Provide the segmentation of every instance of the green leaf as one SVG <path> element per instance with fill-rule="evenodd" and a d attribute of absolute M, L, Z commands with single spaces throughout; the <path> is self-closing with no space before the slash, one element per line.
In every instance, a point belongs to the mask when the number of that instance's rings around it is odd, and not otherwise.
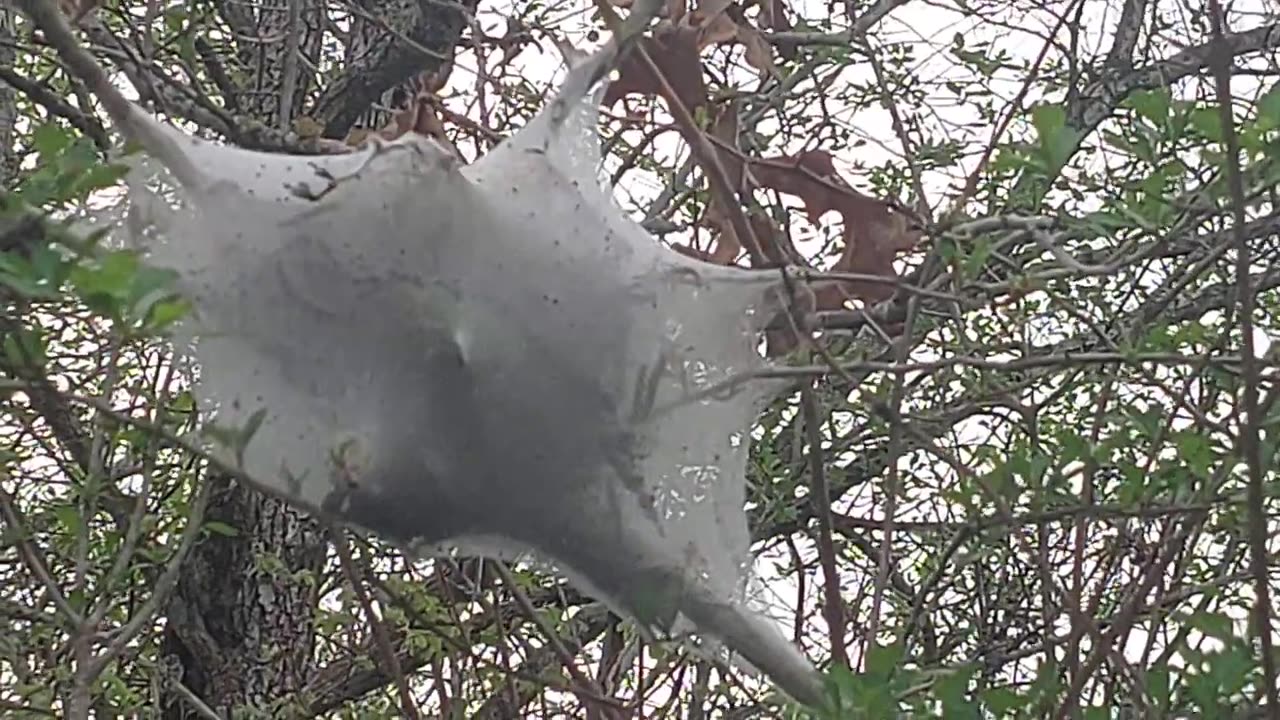
<path fill-rule="evenodd" d="M 50 122 L 37 127 L 32 135 L 32 147 L 38 153 L 42 160 L 46 160 L 56 156 L 71 144 L 72 136 L 68 131 L 56 123 Z"/>
<path fill-rule="evenodd" d="M 43 336 L 37 328 L 21 328 L 16 331 L 4 336 L 4 348 L 5 354 L 11 365 L 19 367 L 41 367 L 47 362 L 46 348 Z"/>
<path fill-rule="evenodd" d="M 1210 659 L 1210 674 L 1215 680 L 1219 689 L 1219 697 L 1226 699 L 1244 689 L 1256 667 L 1248 645 L 1237 644 L 1224 652 L 1214 654 Z"/>
<path fill-rule="evenodd" d="M 131 301 L 136 303 L 140 302 L 158 291 L 164 291 L 171 292 L 178 274 L 172 270 L 141 266 L 133 274 L 128 296 Z"/>
<path fill-rule="evenodd" d="M 209 521 L 204 524 L 204 529 L 215 534 L 227 537 L 237 537 L 240 533 L 236 528 L 223 522 L 217 521 Z"/>
<path fill-rule="evenodd" d="M 1155 710 L 1167 709 L 1170 700 L 1171 682 L 1170 674 L 1167 667 L 1160 666 L 1146 671 L 1145 684 L 1148 696 L 1156 705 Z"/>
<path fill-rule="evenodd" d="M 1067 127 L 1065 110 L 1059 105 L 1040 105 L 1032 110 L 1032 122 L 1037 131 L 1039 140 L 1039 153 L 1048 175 L 1055 175 L 1066 163 L 1078 147 L 1079 133 L 1073 128 Z"/>
<path fill-rule="evenodd" d="M 77 197 L 82 197 L 94 191 L 116 185 L 130 171 L 127 165 L 112 163 L 103 163 L 91 166 L 80 176 L 75 184 L 74 190 Z"/>
<path fill-rule="evenodd" d="M 1150 121 L 1158 127 L 1165 126 L 1170 116 L 1171 98 L 1169 87 L 1161 87 L 1152 90 L 1138 91 L 1132 94 L 1128 99 L 1126 104 L 1133 108 L 1140 116 Z"/>
<path fill-rule="evenodd" d="M 1026 698 L 1007 688 L 993 688 L 982 693 L 982 700 L 986 707 L 998 718 L 1010 717 L 1012 711 L 1026 706 L 1027 702 Z"/>
<path fill-rule="evenodd" d="M 1218 685 L 1210 675 L 1192 675 L 1188 678 L 1187 687 L 1190 698 L 1195 706 L 1202 711 L 1212 711 L 1218 709 Z"/>
<path fill-rule="evenodd" d="M 0 283 L 14 291 L 29 298 L 38 298 L 53 299 L 57 297 L 56 288 L 50 286 L 44 279 L 40 270 L 34 267 L 27 259 L 12 253 L 0 253 Z"/>
<path fill-rule="evenodd" d="M 824 679 L 825 690 L 833 708 L 838 711 L 849 707 L 855 695 L 855 687 L 857 683 L 857 678 L 847 666 L 840 664 L 834 664 L 828 671 Z"/>
<path fill-rule="evenodd" d="M 1208 139 L 1215 142 L 1222 142 L 1224 138 L 1224 132 L 1219 108 L 1201 106 L 1191 111 L 1189 118 L 1191 127 Z"/>
<path fill-rule="evenodd" d="M 150 306 L 144 327 L 149 330 L 154 331 L 163 330 L 187 315 L 190 309 L 190 305 L 185 299 L 177 298 L 157 302 Z"/>
<path fill-rule="evenodd" d="M 1207 478 L 1215 464 L 1215 459 L 1212 446 L 1201 432 L 1185 431 L 1179 431 L 1174 438 L 1180 458 L 1195 475 L 1202 478 Z"/>
<path fill-rule="evenodd" d="M 62 152 L 59 161 L 64 174 L 71 176 L 70 180 L 74 180 L 91 168 L 101 164 L 96 147 L 89 138 L 79 138 Z"/>
<path fill-rule="evenodd" d="M 877 645 L 868 649 L 866 659 L 866 674 L 879 677 L 887 677 L 893 673 L 904 655 L 904 649 L 900 643 L 895 642 L 887 645 Z"/>
<path fill-rule="evenodd" d="M 1066 117 L 1065 110 L 1059 105 L 1045 105 L 1036 106 L 1032 111 L 1032 122 L 1041 138 L 1061 132 L 1066 127 Z"/>
<path fill-rule="evenodd" d="M 1259 118 L 1257 122 L 1259 129 L 1268 130 L 1280 128 L 1280 81 L 1259 98 L 1257 105 Z"/>
<path fill-rule="evenodd" d="M 48 244 L 35 247 L 30 254 L 32 267 L 38 277 L 49 285 L 51 289 L 56 289 L 62 285 L 70 271 L 71 266 L 63 254 Z"/>
<path fill-rule="evenodd" d="M 93 261 L 82 263 L 71 272 L 71 281 L 85 302 L 95 310 L 116 317 L 123 315 L 129 301 L 139 267 L 138 259 L 132 251 L 120 250 L 108 253 Z"/>
<path fill-rule="evenodd" d="M 59 504 L 53 508 L 53 513 L 58 523 L 62 526 L 63 532 L 75 537 L 83 528 L 83 517 L 78 507 L 72 504 Z"/>
<path fill-rule="evenodd" d="M 934 684 L 934 695 L 942 704 L 943 720 L 977 720 L 980 716 L 978 707 L 968 699 L 968 686 L 975 670 L 974 666 L 966 666 L 949 673 L 939 678 Z"/>
<path fill-rule="evenodd" d="M 1234 637 L 1231 619 L 1223 615 L 1204 612 L 1197 612 L 1191 614 L 1186 620 L 1187 624 L 1207 636 L 1224 641 L 1228 641 Z"/>

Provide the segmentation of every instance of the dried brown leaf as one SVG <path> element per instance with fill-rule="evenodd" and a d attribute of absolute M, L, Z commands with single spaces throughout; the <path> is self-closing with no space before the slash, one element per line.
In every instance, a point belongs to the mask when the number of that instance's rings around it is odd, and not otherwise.
<path fill-rule="evenodd" d="M 661 71 L 676 97 L 667 97 L 662 85 L 636 53 L 629 53 L 619 66 L 617 78 L 608 85 L 603 102 L 607 107 L 628 94 L 661 95 L 670 103 L 679 100 L 692 114 L 706 105 L 708 93 L 702 74 L 698 43 L 699 28 L 680 23 L 657 29 L 652 37 L 645 37 L 639 42 Z"/>
<path fill-rule="evenodd" d="M 745 50 L 744 58 L 748 64 L 760 71 L 771 75 L 776 74 L 777 70 L 774 60 L 773 49 L 758 30 L 747 25 L 739 24 L 737 28 L 737 38 L 743 45 Z"/>
<path fill-rule="evenodd" d="M 347 145 L 354 148 L 364 143 L 374 132 L 371 128 L 360 128 L 356 127 L 349 130 L 343 141 Z"/>
<path fill-rule="evenodd" d="M 693 28 L 697 28 L 699 32 L 697 46 L 699 50 L 718 44 L 733 41 L 737 37 L 738 28 L 731 15 L 727 12 L 732 5 L 732 0 L 703 0 L 696 9 L 684 16 L 683 22 Z"/>
<path fill-rule="evenodd" d="M 344 139 L 344 143 L 351 147 L 359 146 L 374 136 L 389 141 L 397 139 L 409 133 L 413 133 L 432 138 L 449 150 L 457 157 L 462 158 L 461 154 L 449 139 L 435 106 L 436 96 L 426 93 L 419 93 L 403 108 L 394 112 L 389 122 L 381 128 L 373 130 L 353 128 Z"/>
<path fill-rule="evenodd" d="M 725 265 L 734 263 L 744 246 L 733 227 L 728 215 L 717 198 L 713 193 L 702 219 L 702 224 L 716 231 L 714 251 L 705 259 Z M 739 118 L 736 105 L 731 103 L 722 106 L 716 110 L 715 118 L 710 130 L 710 137 L 719 145 L 737 152 L 738 146 L 738 122 Z M 742 165 L 725 164 L 724 168 L 732 190 L 739 190 L 743 181 Z"/>
<path fill-rule="evenodd" d="M 827 211 L 836 210 L 844 220 L 844 250 L 832 269 L 838 271 L 881 276 L 890 279 L 898 278 L 893 263 L 899 253 L 915 248 L 922 234 L 913 221 L 888 203 L 859 193 L 846 183 L 835 170 L 831 155 L 825 151 L 814 150 L 792 157 L 770 158 L 751 163 L 752 175 L 761 185 L 799 197 L 804 204 L 809 219 L 816 223 Z M 832 309 L 842 306 L 848 298 L 876 302 L 892 296 L 895 290 L 892 284 L 867 281 L 843 281 L 821 286 L 817 291 L 818 309 Z"/>
<path fill-rule="evenodd" d="M 697 43 L 698 50 L 702 50 L 713 45 L 729 42 L 738 38 L 740 28 L 727 13 L 721 13 L 716 15 L 698 19 L 697 25 L 699 32 Z M 697 10 L 685 17 L 693 18 L 698 15 Z"/>

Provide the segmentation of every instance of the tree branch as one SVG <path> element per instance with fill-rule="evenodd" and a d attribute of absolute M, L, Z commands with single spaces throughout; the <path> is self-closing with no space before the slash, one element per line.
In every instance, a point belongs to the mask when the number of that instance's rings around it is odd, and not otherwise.
<path fill-rule="evenodd" d="M 1102 78 L 1081 89 L 1079 104 L 1067 110 L 1068 125 L 1079 131 L 1081 139 L 1112 114 L 1125 97 L 1138 90 L 1167 85 L 1180 79 L 1207 71 L 1215 45 L 1213 42 L 1206 42 L 1160 61 L 1146 65 L 1124 74 L 1104 73 Z M 1231 57 L 1280 47 L 1280 23 L 1273 23 L 1255 29 L 1224 36 L 1223 41 Z"/>
<path fill-rule="evenodd" d="M 327 87 L 316 102 L 311 114 L 324 128 L 323 137 L 341 139 L 353 127 L 359 117 L 387 91 L 418 73 L 439 67 L 451 60 L 468 15 L 475 10 L 478 0 L 445 1 L 441 0 L 400 0 L 385 4 L 395 15 L 375 18 L 383 27 L 367 54 L 350 63 L 339 77 Z"/>

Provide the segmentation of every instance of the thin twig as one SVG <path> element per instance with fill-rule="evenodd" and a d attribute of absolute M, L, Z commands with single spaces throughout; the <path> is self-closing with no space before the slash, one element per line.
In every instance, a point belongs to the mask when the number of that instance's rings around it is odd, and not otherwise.
<path fill-rule="evenodd" d="M 189 688 L 178 679 L 172 678 L 168 682 L 172 690 L 181 698 L 190 705 L 197 715 L 207 720 L 224 720 L 217 712 L 210 707 Z"/>
<path fill-rule="evenodd" d="M 187 187 L 200 185 L 202 176 L 193 166 L 171 137 L 159 131 L 149 118 L 136 118 L 132 116 L 140 112 L 112 83 L 103 68 L 77 39 L 53 0 L 14 0 L 17 4 L 43 32 L 46 40 L 58 53 L 74 74 L 81 79 L 98 98 L 119 130 L 131 139 L 137 141 L 162 160 L 180 183 Z"/>
<path fill-rule="evenodd" d="M 833 540 L 833 525 L 829 494 L 825 472 L 825 461 L 822 446 L 821 422 L 815 397 L 816 382 L 811 382 L 801 388 L 801 399 L 805 428 L 809 446 L 808 456 L 810 465 L 811 499 L 819 528 L 818 551 L 824 578 L 824 612 L 830 638 L 833 662 L 849 667 L 845 637 L 845 614 L 841 595 L 840 578 L 836 564 Z"/>
<path fill-rule="evenodd" d="M 167 604 L 170 595 L 177 583 L 179 573 L 191 551 L 203 527 L 204 516 L 213 483 L 203 476 L 192 479 L 199 487 L 191 504 L 186 525 L 179 539 L 178 545 L 146 598 L 135 611 L 127 623 L 112 634 L 112 639 L 107 648 L 94 658 L 91 668 L 94 677 L 100 674 L 109 662 L 122 653 L 128 646 L 153 620 L 159 609 Z"/>
<path fill-rule="evenodd" d="M 1171 366 L 1195 367 L 1203 364 L 1220 368 L 1230 372 L 1242 362 L 1241 357 L 1225 355 L 1190 355 L 1170 353 L 1075 352 L 1067 351 L 1006 360 L 996 360 L 971 356 L 960 356 L 930 361 L 907 362 L 883 361 L 853 361 L 840 363 L 838 369 L 847 373 L 868 372 L 885 372 L 899 374 L 934 371 L 951 368 L 964 367 L 1008 372 L 1049 367 L 1117 364 L 1132 365 L 1147 363 Z M 774 366 L 735 374 L 698 392 L 655 407 L 650 411 L 650 417 L 658 417 L 675 409 L 700 400 L 730 395 L 753 380 L 765 378 L 803 378 L 827 375 L 835 371 L 828 365 L 800 365 L 796 366 Z M 1260 367 L 1280 368 L 1280 360 L 1258 360 Z M 1267 381 L 1277 380 L 1268 376 Z"/>
<path fill-rule="evenodd" d="M 362 573 L 358 573 L 355 561 L 343 530 L 330 524 L 329 534 L 339 558 L 342 571 L 355 594 L 374 636 L 374 641 L 385 667 L 386 674 L 391 678 L 397 690 L 402 711 L 409 720 L 417 720 L 421 717 L 404 672 L 381 618 L 375 612 L 364 582 Z"/>
<path fill-rule="evenodd" d="M 883 536 L 866 633 L 866 645 L 868 649 L 876 647 L 883 598 L 890 579 L 892 568 L 894 525 L 896 518 L 901 484 L 898 463 L 904 448 L 902 408 L 905 391 L 903 373 L 894 374 L 890 390 L 890 398 L 883 410 L 890 427 L 886 465 L 885 492 L 885 505 L 882 529 Z M 893 350 L 897 364 L 904 364 L 910 352 L 912 332 L 919 306 L 919 298 L 912 297 L 909 301 L 903 336 L 894 341 Z"/>
<path fill-rule="evenodd" d="M 59 94 L 48 88 L 46 84 L 27 79 L 9 68 L 0 66 L 0 80 L 19 91 L 44 108 L 51 114 L 63 118 L 90 138 L 101 151 L 111 147 L 110 139 L 104 127 L 93 117 L 81 111 L 69 103 Z"/>
<path fill-rule="evenodd" d="M 55 580 L 27 537 L 28 528 L 13 498 L 4 488 L 0 485 L 0 512 L 19 551 L 19 555 L 29 571 L 44 587 L 56 607 L 71 627 L 79 627 L 84 622 L 79 612 L 72 607 Z"/>
<path fill-rule="evenodd" d="M 596 684 L 577 667 L 574 656 L 563 644 L 558 634 L 546 624 L 529 598 L 504 563 L 494 562 L 493 567 L 522 611 L 545 638 L 574 683 L 588 691 L 580 696 L 585 700 L 592 699 L 598 696 Z"/>

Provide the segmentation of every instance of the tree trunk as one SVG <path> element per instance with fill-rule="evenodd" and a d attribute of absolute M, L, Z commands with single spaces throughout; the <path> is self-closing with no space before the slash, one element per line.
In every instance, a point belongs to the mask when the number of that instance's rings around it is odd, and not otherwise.
<path fill-rule="evenodd" d="M 0 81 L 0 190 L 4 189 L 15 175 L 16 169 L 14 147 L 14 134 L 17 115 L 16 91 L 6 83 Z M 10 0 L 0 0 L 0 67 L 13 67 L 16 54 L 14 43 L 16 39 L 15 32 L 17 13 Z"/>
<path fill-rule="evenodd" d="M 216 486 L 207 516 L 208 520 L 222 522 L 238 531 L 235 536 L 212 534 L 194 550 L 169 606 L 163 647 L 165 654 L 177 660 L 181 682 L 227 719 L 238 716 L 237 708 L 280 711 L 272 704 L 299 691 L 312 673 L 313 623 L 317 602 L 317 588 L 327 549 L 325 534 L 317 522 L 277 500 L 225 478 L 212 478 Z M 166 709 L 166 718 L 198 718 L 190 704 L 172 695 Z"/>

